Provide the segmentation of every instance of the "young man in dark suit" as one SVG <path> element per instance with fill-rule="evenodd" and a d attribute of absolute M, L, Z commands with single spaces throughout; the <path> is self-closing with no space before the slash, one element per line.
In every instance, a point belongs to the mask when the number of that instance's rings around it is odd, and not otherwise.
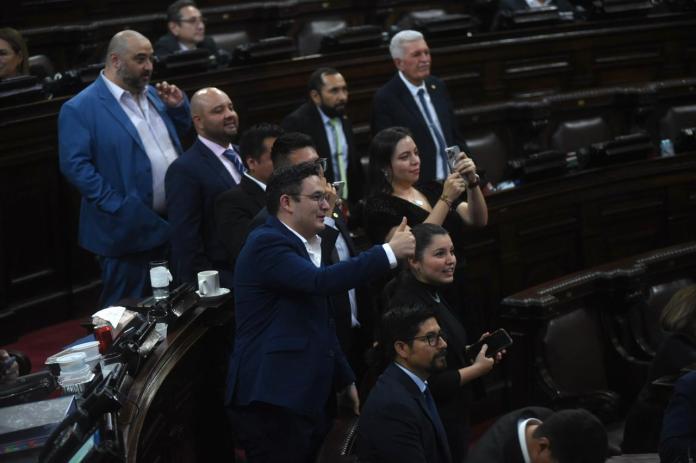
<path fill-rule="evenodd" d="M 226 62 L 229 58 L 226 53 L 221 52 L 212 38 L 205 35 L 205 20 L 195 2 L 191 0 L 177 0 L 167 8 L 167 27 L 169 32 L 158 39 L 155 44 L 154 49 L 156 56 L 162 57 L 182 51 L 198 49 L 207 49 L 210 54 L 215 56 L 219 63 Z"/>
<path fill-rule="evenodd" d="M 317 233 L 324 228 L 324 217 L 331 211 L 328 198 L 332 191 L 327 186 L 318 163 L 310 162 L 276 170 L 268 184 L 267 195 L 268 220 L 250 234 L 237 260 L 235 272 L 235 342 L 228 371 L 226 401 L 235 432 L 250 462 L 311 462 L 328 430 L 326 407 L 331 391 L 336 388 L 357 414 L 359 405 L 353 374 L 339 346 L 331 321 L 328 296 L 368 282 L 386 273 L 396 265 L 396 260 L 413 254 L 415 246 L 413 235 L 406 228 L 405 221 L 389 243 L 375 246 L 348 261 L 326 267 L 322 265 L 322 248 Z"/>
<path fill-rule="evenodd" d="M 216 199 L 215 208 L 215 221 L 220 239 L 227 250 L 231 259 L 235 261 L 247 236 L 249 224 L 259 211 L 265 207 L 266 199 L 266 185 L 273 171 L 273 163 L 271 157 L 271 150 L 275 141 L 283 132 L 280 127 L 265 122 L 252 127 L 242 135 L 239 146 L 246 169 L 238 188 L 233 188 L 223 193 Z"/>
<path fill-rule="evenodd" d="M 434 372 L 446 368 L 447 344 L 433 312 L 421 305 L 392 308 L 383 315 L 381 322 L 382 333 L 379 340 L 386 356 L 391 361 L 370 392 L 359 419 L 356 453 L 361 461 L 373 463 L 448 463 L 452 461 L 446 434 L 434 401 L 428 388 L 427 379 Z"/>
<path fill-rule="evenodd" d="M 325 175 L 329 182 L 340 181 L 345 182 L 341 198 L 355 205 L 363 196 L 363 176 L 359 156 L 355 148 L 354 136 L 351 122 L 345 112 L 349 97 L 348 87 L 344 78 L 336 69 L 326 67 L 315 70 L 308 82 L 309 100 L 283 119 L 281 125 L 287 132 L 300 132 L 310 136 L 320 157 L 328 159 Z"/>
<path fill-rule="evenodd" d="M 421 33 L 413 30 L 406 30 L 398 33 L 391 39 L 390 50 L 391 55 L 398 72 L 394 77 L 376 92 L 373 103 L 373 110 L 371 127 L 373 135 L 386 128 L 400 126 L 409 128 L 420 153 L 421 163 L 420 182 L 445 179 L 449 172 L 445 148 L 456 144 L 464 151 L 468 151 L 465 141 L 458 129 L 452 103 L 444 82 L 430 74 L 431 59 L 430 50 Z"/>
<path fill-rule="evenodd" d="M 528 407 L 509 413 L 498 419 L 472 448 L 467 459 L 467 463 L 604 463 L 608 455 L 608 439 L 604 426 L 593 414 L 581 409 L 572 409 L 555 412 L 542 407 Z"/>
<path fill-rule="evenodd" d="M 214 201 L 221 193 L 239 184 L 245 171 L 241 158 L 236 147 L 231 142 L 237 133 L 239 120 L 231 100 L 225 93 L 215 88 L 204 88 L 195 93 L 191 103 L 192 119 L 198 135 L 196 142 L 168 168 L 165 179 L 168 218 L 172 227 L 171 246 L 171 257 L 175 280 L 182 282 L 195 282 L 197 272 L 205 270 L 219 270 L 220 282 L 223 287 L 231 288 L 233 268 L 229 254 L 219 237 L 214 221 Z"/>

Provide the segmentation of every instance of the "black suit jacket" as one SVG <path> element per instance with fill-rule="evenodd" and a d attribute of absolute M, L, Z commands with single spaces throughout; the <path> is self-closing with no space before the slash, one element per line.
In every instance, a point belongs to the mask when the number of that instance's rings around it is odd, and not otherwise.
<path fill-rule="evenodd" d="M 412 95 L 397 73 L 391 80 L 376 92 L 373 103 L 372 123 L 371 127 L 373 135 L 386 128 L 397 126 L 402 126 L 411 130 L 415 142 L 420 152 L 421 163 L 420 182 L 426 182 L 436 179 L 436 163 L 437 149 L 429 130 L 427 123 Z M 425 85 L 437 114 L 447 146 L 459 145 L 461 149 L 468 152 L 468 148 L 464 139 L 458 130 L 451 100 L 444 82 L 433 76 L 429 76 L 425 81 Z"/>
<path fill-rule="evenodd" d="M 154 46 L 154 52 L 156 56 L 164 56 L 176 53 L 181 51 L 178 39 L 169 32 L 158 39 Z M 219 55 L 219 50 L 215 42 L 212 37 L 206 36 L 201 43 L 197 44 L 197 48 L 200 49 L 204 48 L 209 50 L 212 55 Z"/>
<path fill-rule="evenodd" d="M 259 211 L 265 207 L 266 198 L 265 191 L 254 181 L 244 174 L 238 188 L 233 188 L 219 195 L 215 203 L 215 220 L 219 238 L 229 253 L 232 267 L 248 235 L 248 226 Z"/>
<path fill-rule="evenodd" d="M 535 418 L 542 421 L 553 413 L 550 409 L 539 407 L 529 407 L 513 411 L 501 417 L 491 426 L 470 451 L 466 463 L 524 463 L 518 436 L 517 425 L 519 420 L 524 419 Z"/>
<path fill-rule="evenodd" d="M 318 108 L 311 102 L 306 102 L 289 115 L 284 118 L 281 124 L 282 128 L 287 131 L 299 132 L 309 135 L 315 143 L 319 156 L 327 159 L 327 170 L 326 175 L 329 181 L 335 181 L 334 174 L 334 169 L 330 146 Z M 359 154 L 356 152 L 352 125 L 348 117 L 344 116 L 341 120 L 348 147 L 348 164 L 347 168 L 349 201 L 354 204 L 362 198 L 363 192 L 363 176 Z"/>
<path fill-rule="evenodd" d="M 440 463 L 452 461 L 445 438 L 438 434 L 428 411 L 424 397 L 414 382 L 395 364 L 391 363 L 380 377 L 370 393 L 359 418 L 356 452 L 361 462 L 377 463 L 381 462 L 388 463 L 396 462 L 403 463 Z"/>

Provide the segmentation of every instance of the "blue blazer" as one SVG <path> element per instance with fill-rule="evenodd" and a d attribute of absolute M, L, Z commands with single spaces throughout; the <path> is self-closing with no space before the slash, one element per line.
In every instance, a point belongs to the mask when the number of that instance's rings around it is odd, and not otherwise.
<path fill-rule="evenodd" d="M 427 122 L 406 86 L 397 73 L 393 78 L 377 91 L 374 98 L 371 129 L 373 136 L 383 129 L 401 125 L 411 130 L 415 142 L 420 152 L 421 164 L 420 183 L 435 180 L 436 170 L 437 149 L 429 130 Z M 450 97 L 444 82 L 432 75 L 425 79 L 425 85 L 437 114 L 447 146 L 459 145 L 461 149 L 468 152 L 468 148 L 458 129 Z"/>
<path fill-rule="evenodd" d="M 82 194 L 79 229 L 79 244 L 84 248 L 98 255 L 116 257 L 155 248 L 167 242 L 170 231 L 169 224 L 152 209 L 153 198 L 151 165 L 137 131 L 100 76 L 97 80 L 63 105 L 58 118 L 60 169 L 65 176 Z M 148 85 L 147 92 L 148 98 L 163 119 L 172 141 L 178 152 L 182 152 L 179 136 L 188 130 L 191 123 L 188 99 L 178 108 L 169 108 L 160 100 L 154 87 Z"/>
<path fill-rule="evenodd" d="M 408 463 L 448 463 L 452 461 L 446 438 L 438 434 L 426 404 L 424 396 L 412 379 L 405 374 L 399 367 L 392 362 L 380 377 L 370 393 L 361 413 L 358 424 L 358 434 L 356 442 L 356 452 L 361 462 L 372 463 L 389 463 L 393 462 Z"/>
<path fill-rule="evenodd" d="M 176 280 L 180 282 L 194 282 L 198 271 L 215 269 L 220 272 L 221 286 L 230 288 L 232 284 L 232 259 L 219 237 L 215 221 L 214 212 L 215 199 L 222 193 L 237 186 L 232 176 L 216 155 L 197 138 L 194 144 L 168 168 L 165 179 L 168 219 L 172 228 L 171 245 L 171 258 Z"/>
<path fill-rule="evenodd" d="M 669 462 L 684 462 L 691 461 L 696 455 L 696 371 L 690 371 L 677 380 L 670 403 L 665 411 L 659 447 L 660 461 Z"/>
<path fill-rule="evenodd" d="M 288 408 L 295 413 L 310 416 L 322 414 L 334 384 L 339 388 L 354 382 L 354 376 L 339 346 L 328 301 L 328 295 L 361 285 L 390 270 L 389 261 L 381 246 L 376 246 L 349 260 L 326 267 L 317 268 L 311 261 L 302 241 L 274 216 L 270 216 L 264 225 L 254 230 L 249 236 L 237 260 L 234 277 L 236 329 L 234 349 L 230 359 L 227 382 L 226 404 L 245 405 L 257 401 Z"/>

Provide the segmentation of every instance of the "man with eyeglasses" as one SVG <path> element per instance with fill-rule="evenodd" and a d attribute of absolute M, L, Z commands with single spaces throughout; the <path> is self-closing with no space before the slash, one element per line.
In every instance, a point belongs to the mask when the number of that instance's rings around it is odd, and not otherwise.
<path fill-rule="evenodd" d="M 332 211 L 323 173 L 317 162 L 311 161 L 277 169 L 267 185 L 267 207 L 269 216 L 265 224 L 251 233 L 237 260 L 235 272 L 235 342 L 228 370 L 226 404 L 238 440 L 244 449 L 248 462 L 312 462 L 331 425 L 326 409 L 332 390 L 338 390 L 341 398 L 356 415 L 360 406 L 354 376 L 340 348 L 332 323 L 328 297 L 374 280 L 395 267 L 398 259 L 414 255 L 415 239 L 403 222 L 388 244 L 375 246 L 347 261 L 326 267 L 322 265 L 322 239 L 317 235 L 325 228 L 324 217 Z"/>
<path fill-rule="evenodd" d="M 219 49 L 214 40 L 210 37 L 205 35 L 205 20 L 195 2 L 191 0 L 177 0 L 167 8 L 167 26 L 169 32 L 158 39 L 154 47 L 155 55 L 162 57 L 184 51 L 198 49 L 206 49 L 215 56 L 219 65 L 227 62 L 229 58 L 225 52 Z"/>
<path fill-rule="evenodd" d="M 364 406 L 359 420 L 356 453 L 361 461 L 413 463 L 448 463 L 452 461 L 446 434 L 434 401 L 428 387 L 428 379 L 431 374 L 446 367 L 447 344 L 433 311 L 421 305 L 394 307 L 382 316 L 380 345 L 383 346 L 385 357 L 393 359 L 371 391 Z"/>

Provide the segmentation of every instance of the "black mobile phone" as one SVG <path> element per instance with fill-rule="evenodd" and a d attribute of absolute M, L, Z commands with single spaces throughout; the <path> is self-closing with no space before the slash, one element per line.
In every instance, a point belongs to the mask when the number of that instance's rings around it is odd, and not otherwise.
<path fill-rule="evenodd" d="M 503 349 L 505 349 L 513 344 L 513 340 L 512 339 L 505 329 L 501 328 L 492 333 L 491 335 L 469 346 L 465 351 L 465 355 L 473 364 L 484 343 L 488 346 L 486 353 L 486 357 L 492 357 Z"/>

